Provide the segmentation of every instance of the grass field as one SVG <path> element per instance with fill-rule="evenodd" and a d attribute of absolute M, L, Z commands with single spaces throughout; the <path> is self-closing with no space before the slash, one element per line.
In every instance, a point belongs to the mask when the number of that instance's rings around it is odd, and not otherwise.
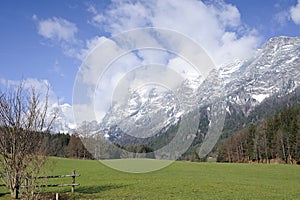
<path fill-rule="evenodd" d="M 75 180 L 81 185 L 76 188 L 76 193 L 72 196 L 68 187 L 52 188 L 48 188 L 43 192 L 51 192 L 68 193 L 69 197 L 74 197 L 77 199 L 215 199 L 296 199 L 300 199 L 300 166 L 282 165 L 237 164 L 203 163 L 176 162 L 161 170 L 143 174 L 133 174 L 116 171 L 105 166 L 98 161 L 65 159 L 59 158 L 51 158 L 47 168 L 47 175 L 70 174 L 74 168 L 81 176 Z M 7 190 L 1 186 L 0 191 L 0 199 L 9 199 L 10 197 Z M 50 180 L 55 183 L 72 183 L 70 178 Z"/>

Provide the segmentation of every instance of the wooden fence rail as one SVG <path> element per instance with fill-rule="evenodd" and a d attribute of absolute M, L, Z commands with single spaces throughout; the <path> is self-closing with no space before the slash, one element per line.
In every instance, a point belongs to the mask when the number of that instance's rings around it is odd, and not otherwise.
<path fill-rule="evenodd" d="M 75 178 L 80 176 L 80 174 L 76 174 L 76 172 L 77 171 L 73 170 L 72 174 L 68 175 L 63 175 L 45 176 L 38 176 L 34 178 L 41 179 L 54 179 L 61 178 L 72 177 L 72 183 L 70 184 L 45 184 L 37 185 L 40 187 L 71 187 L 71 192 L 74 193 L 75 191 L 75 186 L 79 186 L 80 185 L 79 183 L 75 183 Z M 20 187 L 24 188 L 35 187 L 33 186 L 28 184 L 28 179 L 25 179 L 25 184 L 20 186 Z M 2 186 L 7 186 L 4 184 L 0 184 L 0 188 Z M 0 177 L 4 177 L 2 176 L 4 175 L 0 176 Z"/>

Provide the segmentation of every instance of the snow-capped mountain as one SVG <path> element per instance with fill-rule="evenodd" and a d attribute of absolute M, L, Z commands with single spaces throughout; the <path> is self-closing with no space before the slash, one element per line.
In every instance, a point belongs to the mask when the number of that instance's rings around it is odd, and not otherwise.
<path fill-rule="evenodd" d="M 68 104 L 64 104 L 60 105 L 55 104 L 50 108 L 50 112 L 55 112 L 57 113 L 57 117 L 55 121 L 53 123 L 51 131 L 53 133 L 71 133 L 75 130 L 76 126 L 76 124 L 73 117 L 73 113 L 72 106 Z"/>
<path fill-rule="evenodd" d="M 224 85 L 223 91 L 226 92 L 226 98 L 231 103 L 244 107 L 244 114 L 247 115 L 252 111 L 255 106 L 259 104 L 265 99 L 275 95 L 278 97 L 284 96 L 295 90 L 300 84 L 300 38 L 277 37 L 270 40 L 265 44 L 263 48 L 256 53 L 257 54 L 247 61 L 239 62 L 220 69 L 220 75 Z"/>
<path fill-rule="evenodd" d="M 212 71 L 204 82 L 200 81 L 198 87 L 195 87 L 195 80 L 186 80 L 178 89 L 178 94 L 183 95 L 185 100 L 192 99 L 197 99 L 197 107 L 206 106 L 217 100 L 224 99 L 231 108 L 226 108 L 229 115 L 233 106 L 240 109 L 245 116 L 248 116 L 255 107 L 260 104 L 266 99 L 275 95 L 278 97 L 286 95 L 295 90 L 300 84 L 300 38 L 278 37 L 270 40 L 248 60 L 242 61 L 236 61 L 215 71 Z M 175 96 L 167 92 L 159 92 L 154 89 L 148 95 L 135 93 L 132 96 L 127 107 L 114 107 L 107 115 L 101 124 L 105 129 L 105 133 L 109 135 L 113 138 L 120 137 L 125 133 L 134 127 L 139 133 L 129 134 L 131 135 L 138 134 L 144 130 L 148 130 L 152 133 L 165 129 L 174 124 L 180 119 L 181 114 L 190 111 L 180 108 Z M 112 120 L 113 116 L 121 118 Z"/>
<path fill-rule="evenodd" d="M 245 117 L 249 116 L 257 107 L 270 98 L 279 98 L 290 94 L 300 86 L 300 38 L 280 37 L 271 39 L 249 59 L 242 61 L 238 60 L 211 72 L 204 82 L 201 78 L 188 79 L 183 82 L 178 88 L 173 91 L 156 88 L 148 88 L 137 91 L 131 91 L 129 100 L 120 104 L 114 104 L 100 123 L 93 122 L 93 133 L 99 133 L 111 141 L 120 141 L 125 137 L 132 137 L 147 138 L 165 132 L 179 121 L 182 115 L 187 113 L 195 109 L 202 109 L 209 113 L 211 104 L 216 101 L 225 101 L 227 106 L 226 111 L 228 116 L 235 112 L 238 112 Z M 78 128 L 87 127 L 86 124 Z"/>

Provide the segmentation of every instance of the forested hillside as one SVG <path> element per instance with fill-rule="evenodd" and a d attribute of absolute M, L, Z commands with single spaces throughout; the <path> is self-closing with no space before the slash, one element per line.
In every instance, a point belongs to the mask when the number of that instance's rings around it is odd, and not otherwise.
<path fill-rule="evenodd" d="M 44 137 L 44 142 L 43 147 L 45 150 L 46 155 L 51 156 L 64 157 L 71 158 L 75 158 L 92 159 L 92 156 L 87 150 L 80 139 L 76 134 L 71 135 L 58 133 L 59 134 L 45 134 Z"/>
<path fill-rule="evenodd" d="M 284 108 L 281 112 L 277 112 L 274 116 L 261 120 L 256 125 L 252 124 L 225 140 L 219 145 L 218 160 L 220 162 L 247 162 L 268 163 L 272 162 L 287 163 L 293 164 L 294 163 L 300 163 L 300 104 L 295 106 Z"/>

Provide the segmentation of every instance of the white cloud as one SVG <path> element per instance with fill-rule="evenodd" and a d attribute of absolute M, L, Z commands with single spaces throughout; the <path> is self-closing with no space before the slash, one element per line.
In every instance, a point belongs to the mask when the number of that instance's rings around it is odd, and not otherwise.
<path fill-rule="evenodd" d="M 115 1 L 113 3 L 112 1 L 111 9 L 108 10 L 104 13 L 99 13 L 95 14 L 92 20 L 92 23 L 96 26 L 105 26 L 107 30 L 108 30 L 113 33 L 117 33 L 130 29 L 143 26 L 146 26 L 148 21 L 148 16 L 151 16 L 151 10 L 146 7 L 145 4 L 143 6 L 142 2 L 137 1 L 136 3 L 132 3 L 128 2 L 128 3 L 120 1 L 121 2 Z M 112 30 L 117 30 L 117 32 L 116 32 Z"/>
<path fill-rule="evenodd" d="M 38 21 L 38 33 L 45 38 L 53 40 L 71 42 L 69 43 L 73 43 L 76 41 L 75 36 L 78 30 L 76 24 L 72 23 L 65 19 L 61 18 L 54 17 L 47 19 Z M 36 14 L 34 18 L 34 19 L 38 19 L 37 18 Z"/>
<path fill-rule="evenodd" d="M 298 0 L 298 2 L 296 6 L 291 7 L 290 12 L 291 19 L 292 19 L 295 24 L 300 25 L 300 0 Z"/>
<path fill-rule="evenodd" d="M 33 14 L 32 19 L 34 20 L 38 20 L 38 18 L 36 14 Z"/>
<path fill-rule="evenodd" d="M 97 14 L 97 11 L 94 5 L 90 4 L 87 4 L 87 11 L 93 14 Z"/>
<path fill-rule="evenodd" d="M 96 120 L 96 115 L 95 117 L 94 109 L 92 104 L 73 104 L 74 117 L 76 121 L 77 125 L 78 125 L 85 121 L 92 121 Z"/>
<path fill-rule="evenodd" d="M 237 8 L 234 6 L 230 4 L 227 4 L 222 1 L 214 1 L 214 4 L 213 4 L 206 6 L 210 8 L 212 13 L 217 17 L 223 27 L 223 28 L 230 27 L 237 27 L 241 25 L 240 14 Z"/>
<path fill-rule="evenodd" d="M 114 1 L 108 10 L 103 13 L 96 13 L 93 19 L 94 25 L 98 25 L 100 28 L 104 28 L 113 35 L 131 29 L 150 26 L 170 29 L 181 32 L 195 40 L 206 50 L 218 66 L 235 58 L 242 59 L 252 54 L 259 44 L 260 41 L 255 30 L 250 29 L 241 22 L 240 14 L 237 8 L 231 4 L 227 4 L 222 1 L 211 1 L 214 3 L 205 4 L 201 1 L 193 0 L 189 0 L 184 2 L 180 1 L 167 0 L 163 1 L 156 0 L 152 1 L 139 0 L 134 2 L 122 1 Z"/>
<path fill-rule="evenodd" d="M 21 82 L 22 82 L 24 89 L 28 89 L 33 88 L 37 90 L 38 91 L 45 91 L 49 86 L 49 81 L 44 79 L 42 80 L 31 78 L 26 79 L 21 81 L 19 80 L 12 80 L 1 78 L 0 79 L 0 84 L 5 87 L 8 88 L 15 88 L 19 86 Z"/>
<path fill-rule="evenodd" d="M 79 49 L 83 48 L 81 47 L 82 41 L 76 38 L 76 34 L 78 31 L 77 25 L 65 19 L 61 18 L 54 17 L 46 19 L 39 19 L 37 15 L 33 14 L 32 19 L 36 22 L 38 34 L 40 35 L 48 41 L 45 44 L 49 43 L 51 47 L 54 44 L 60 46 L 62 50 L 65 55 L 71 57 L 78 58 L 78 53 L 79 55 L 78 49 Z"/>
<path fill-rule="evenodd" d="M 274 19 L 281 25 L 285 25 L 286 22 L 290 19 L 290 15 L 289 11 L 285 10 L 281 11 L 277 13 L 274 15 Z"/>
<path fill-rule="evenodd" d="M 12 80 L 0 78 L 0 86 L 1 88 L 10 89 L 17 89 L 20 85 L 20 84 L 22 81 L 23 89 L 28 90 L 34 89 L 36 93 L 40 95 L 40 99 L 43 100 L 46 96 L 47 90 L 48 92 L 48 98 L 49 104 L 54 104 L 58 102 L 58 98 L 52 88 L 48 80 L 44 79 L 26 78 L 28 79 L 20 80 Z"/>
<path fill-rule="evenodd" d="M 90 39 L 86 40 L 85 48 L 81 49 L 79 53 L 77 54 L 77 58 L 80 60 L 84 60 L 88 55 L 93 50 L 97 47 L 96 46 L 100 45 L 107 40 L 109 39 L 103 36 L 96 36 Z"/>
<path fill-rule="evenodd" d="M 94 6 L 89 5 L 87 9 L 93 16 L 90 23 L 114 36 L 118 36 L 118 34 L 128 30 L 144 27 L 154 27 L 173 30 L 177 32 L 181 33 L 195 41 L 205 50 L 217 65 L 221 65 L 229 62 L 235 59 L 244 59 L 251 55 L 257 48 L 260 41 L 257 33 L 255 29 L 251 29 L 242 23 L 240 13 L 236 7 L 221 1 L 208 1 L 211 3 L 206 4 L 201 1 L 194 0 L 180 1 L 166 0 L 162 1 L 158 0 L 149 1 L 145 0 L 129 1 L 120 1 L 114 0 L 111 4 L 104 12 L 98 12 Z M 204 64 L 202 59 L 203 53 L 200 54 L 192 45 L 185 43 L 185 40 L 177 36 L 157 39 L 154 35 L 145 31 L 142 33 L 138 31 L 136 35 L 128 35 L 117 42 L 105 37 L 95 37 L 87 41 L 84 49 L 78 54 L 78 58 L 82 60 L 93 50 L 94 51 L 81 69 L 77 78 L 82 85 L 78 85 L 77 92 L 75 88 L 75 95 L 79 99 L 75 103 L 78 109 L 79 119 L 84 120 L 90 116 L 94 115 L 94 108 L 97 115 L 102 115 L 106 112 L 111 102 L 114 89 L 122 78 L 137 66 L 152 63 L 158 63 L 163 64 L 180 73 L 185 73 L 184 77 L 189 76 L 197 79 L 199 74 L 192 69 L 188 69 L 189 64 L 177 57 L 160 52 L 148 50 L 143 51 L 139 50 L 136 54 L 127 54 L 126 57 L 118 57 L 130 49 L 134 49 L 134 47 L 150 47 L 164 48 L 171 45 L 173 50 L 179 54 L 184 53 L 189 55 L 192 63 L 196 63 L 201 60 L 203 67 L 210 62 Z M 132 78 L 132 83 L 142 80 L 146 80 L 148 74 L 146 73 L 138 76 L 127 76 Z M 110 65 L 104 76 L 100 77 L 100 74 L 109 63 Z M 159 79 L 160 73 L 151 73 L 151 77 Z M 103 44 L 102 51 L 96 48 L 101 43 Z M 112 59 L 118 59 L 115 63 L 110 63 Z M 123 49 L 122 39 L 127 46 Z M 83 98 L 82 94 L 84 91 L 86 95 Z"/>
<path fill-rule="evenodd" d="M 25 90 L 29 90 L 34 89 L 37 94 L 38 94 L 42 104 L 45 103 L 46 92 L 48 91 L 48 114 L 52 113 L 58 109 L 59 113 L 58 114 L 58 118 L 55 123 L 53 128 L 55 128 L 53 130 L 62 132 L 66 132 L 67 128 L 74 128 L 75 124 L 72 110 L 72 106 L 68 104 L 60 104 L 57 96 L 53 90 L 48 80 L 43 79 L 27 78 L 29 79 L 19 80 L 12 80 L 0 78 L 0 87 L 3 91 L 13 89 L 17 89 L 21 82 L 22 82 L 24 91 Z"/>

